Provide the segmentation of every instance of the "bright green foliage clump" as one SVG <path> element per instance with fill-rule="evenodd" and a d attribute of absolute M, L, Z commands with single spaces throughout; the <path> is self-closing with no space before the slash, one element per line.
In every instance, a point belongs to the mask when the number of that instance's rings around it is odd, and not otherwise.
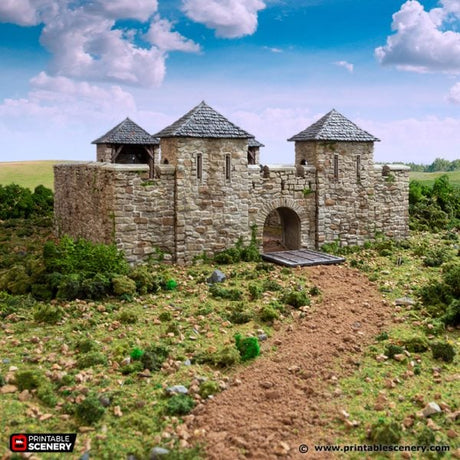
<path fill-rule="evenodd" d="M 191 412 L 195 405 L 195 402 L 190 396 L 182 394 L 172 396 L 167 402 L 166 407 L 166 413 L 169 415 L 186 415 Z"/>
<path fill-rule="evenodd" d="M 75 413 L 83 422 L 90 425 L 95 423 L 101 419 L 105 412 L 105 409 L 102 405 L 98 398 L 94 395 L 89 395 L 86 399 L 76 406 Z"/>
<path fill-rule="evenodd" d="M 282 300 L 284 303 L 292 306 L 296 308 L 297 308 L 310 305 L 310 300 L 305 291 L 289 291 L 283 295 Z"/>
<path fill-rule="evenodd" d="M 260 348 L 258 339 L 255 337 L 250 337 L 242 338 L 241 334 L 236 334 L 235 337 L 236 346 L 241 356 L 241 361 L 247 361 L 255 358 L 260 355 Z"/>
<path fill-rule="evenodd" d="M 453 362 L 454 358 L 456 354 L 454 347 L 450 343 L 444 342 L 437 342 L 431 345 L 433 357 L 434 359 L 438 359 L 448 363 Z"/>
<path fill-rule="evenodd" d="M 377 444 L 388 445 L 396 445 L 400 440 L 402 436 L 401 426 L 396 422 L 388 422 L 382 419 L 381 418 L 378 422 L 372 425 L 370 431 L 369 435 L 369 439 L 373 442 Z"/>
<path fill-rule="evenodd" d="M 136 360 L 140 360 L 142 357 L 144 353 L 144 351 L 138 348 L 134 348 L 131 352 L 130 355 L 131 359 Z"/>
<path fill-rule="evenodd" d="M 178 284 L 174 279 L 169 279 L 166 283 L 165 289 L 168 290 L 175 290 L 177 288 Z"/>

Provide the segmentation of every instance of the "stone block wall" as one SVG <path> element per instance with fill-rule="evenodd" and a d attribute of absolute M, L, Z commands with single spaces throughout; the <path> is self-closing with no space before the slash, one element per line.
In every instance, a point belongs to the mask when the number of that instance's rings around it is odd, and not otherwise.
<path fill-rule="evenodd" d="M 407 238 L 409 235 L 409 174 L 410 168 L 402 165 L 375 165 L 375 194 L 374 217 L 374 234 L 381 234 L 393 239 L 400 240 Z"/>

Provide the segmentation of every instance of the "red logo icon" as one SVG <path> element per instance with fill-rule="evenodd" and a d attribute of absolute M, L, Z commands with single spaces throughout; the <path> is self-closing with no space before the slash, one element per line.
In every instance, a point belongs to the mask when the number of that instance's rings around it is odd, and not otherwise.
<path fill-rule="evenodd" d="M 27 443 L 27 436 L 22 434 L 15 434 L 17 435 L 12 435 L 11 440 L 11 450 L 14 452 L 22 452 L 27 451 L 28 444 Z"/>

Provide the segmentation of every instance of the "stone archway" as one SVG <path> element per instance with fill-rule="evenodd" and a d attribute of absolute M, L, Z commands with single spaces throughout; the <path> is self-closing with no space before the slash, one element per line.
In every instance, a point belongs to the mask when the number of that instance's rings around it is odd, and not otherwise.
<path fill-rule="evenodd" d="M 301 246 L 301 220 L 295 211 L 287 207 L 278 207 L 269 213 L 265 220 L 263 230 L 263 252 L 272 252 L 284 250 L 290 250 L 299 249 Z"/>

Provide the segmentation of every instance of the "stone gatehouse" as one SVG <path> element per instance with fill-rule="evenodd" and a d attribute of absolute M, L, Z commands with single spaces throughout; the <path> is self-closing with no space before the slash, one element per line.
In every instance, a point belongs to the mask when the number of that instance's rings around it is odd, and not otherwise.
<path fill-rule="evenodd" d="M 380 235 L 402 240 L 408 236 L 408 167 L 373 165 L 373 145 L 377 139 L 334 110 L 303 131 L 288 140 L 295 142 L 295 165 L 259 165 L 259 149 L 264 145 L 203 102 L 174 123 L 152 136 L 128 118 L 97 140 L 97 162 L 59 164 L 55 166 L 55 213 L 57 233 L 86 238 L 97 242 L 116 243 L 131 262 L 139 262 L 160 248 L 173 262 L 184 264 L 205 253 L 209 255 L 232 245 L 241 237 L 246 241 L 250 240 L 251 229 L 255 224 L 258 237 L 262 242 L 266 222 L 273 219 L 279 223 L 281 246 L 287 249 L 318 248 L 325 243 L 337 241 L 342 245 L 361 244 Z"/>

